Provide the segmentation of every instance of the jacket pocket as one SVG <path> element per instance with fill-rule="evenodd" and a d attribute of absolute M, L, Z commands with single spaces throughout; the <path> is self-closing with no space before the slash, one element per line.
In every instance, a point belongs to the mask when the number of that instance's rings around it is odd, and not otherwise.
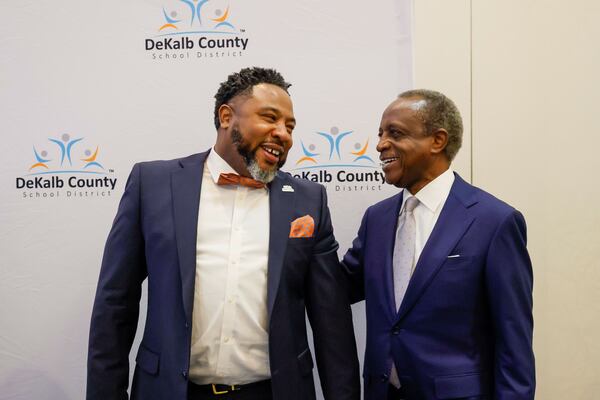
<path fill-rule="evenodd" d="M 442 268 L 446 269 L 449 268 L 458 268 L 462 266 L 465 266 L 473 263 L 474 259 L 474 257 L 468 256 L 459 256 L 461 257 L 457 257 L 447 258 L 445 262 L 444 263 Z"/>
<path fill-rule="evenodd" d="M 484 383 L 485 379 L 484 375 L 480 373 L 468 373 L 464 374 L 438 377 L 435 378 L 435 387 L 436 397 L 439 399 L 452 399 L 483 395 L 485 391 L 485 387 Z"/>
<path fill-rule="evenodd" d="M 140 345 L 136 359 L 136 362 L 139 367 L 147 373 L 151 375 L 156 375 L 159 370 L 159 363 L 160 355 L 150 350 L 144 346 Z"/>
<path fill-rule="evenodd" d="M 305 376 L 311 373 L 314 366 L 312 356 L 310 352 L 309 348 L 307 348 L 297 356 L 297 357 L 299 368 L 301 375 Z"/>

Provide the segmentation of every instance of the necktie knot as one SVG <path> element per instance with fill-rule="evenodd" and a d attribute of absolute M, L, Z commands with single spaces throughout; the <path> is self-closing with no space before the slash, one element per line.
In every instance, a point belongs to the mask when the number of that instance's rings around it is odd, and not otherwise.
<path fill-rule="evenodd" d="M 217 182 L 218 185 L 240 185 L 252 188 L 265 188 L 265 183 L 256 180 L 251 178 L 241 176 L 237 174 L 233 173 L 221 173 Z"/>
<path fill-rule="evenodd" d="M 419 201 L 416 197 L 412 196 L 406 200 L 404 207 L 404 210 L 407 212 L 412 212 L 419 203 Z"/>

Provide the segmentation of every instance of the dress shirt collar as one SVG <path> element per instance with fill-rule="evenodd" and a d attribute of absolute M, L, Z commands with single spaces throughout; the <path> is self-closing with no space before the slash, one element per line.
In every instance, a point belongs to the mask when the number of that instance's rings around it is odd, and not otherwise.
<path fill-rule="evenodd" d="M 239 175 L 238 172 L 233 169 L 215 150 L 213 145 L 207 157 L 205 166 L 206 166 L 215 184 L 218 184 L 219 177 L 221 173 L 231 173 Z M 264 186 L 265 190 L 269 191 L 269 183 Z"/>
<path fill-rule="evenodd" d="M 423 205 L 433 213 L 440 207 L 447 197 L 450 191 L 455 178 L 452 169 L 448 167 L 448 169 L 426 185 L 420 190 L 419 190 L 415 196 Z M 402 211 L 405 203 L 408 198 L 414 196 L 405 188 L 403 191 L 403 203 L 400 211 Z"/>
<path fill-rule="evenodd" d="M 206 164 L 213 180 L 217 184 L 219 177 L 221 173 L 233 173 L 237 174 L 237 172 L 217 153 L 213 147 L 209 153 L 206 160 Z"/>

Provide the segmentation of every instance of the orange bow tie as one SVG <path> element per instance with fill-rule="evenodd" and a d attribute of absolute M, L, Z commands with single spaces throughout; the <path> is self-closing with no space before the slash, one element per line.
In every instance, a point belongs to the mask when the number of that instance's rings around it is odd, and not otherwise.
<path fill-rule="evenodd" d="M 256 180 L 251 178 L 241 176 L 237 174 L 233 173 L 221 173 L 218 180 L 217 185 L 240 185 L 252 188 L 265 188 L 265 183 Z"/>

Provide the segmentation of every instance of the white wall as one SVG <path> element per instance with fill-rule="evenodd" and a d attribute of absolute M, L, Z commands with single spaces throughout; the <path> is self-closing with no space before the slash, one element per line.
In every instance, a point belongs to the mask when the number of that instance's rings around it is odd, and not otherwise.
<path fill-rule="evenodd" d="M 534 347 L 537 364 L 538 400 L 597 398 L 600 387 L 600 346 L 597 340 L 600 323 L 600 213 L 597 208 L 600 198 L 597 173 L 600 167 L 597 149 L 600 145 L 597 108 L 600 103 L 600 50 L 599 3 L 594 1 L 440 0 L 415 0 L 415 86 L 437 89 L 447 94 L 457 102 L 472 137 L 472 159 L 468 153 L 468 136 L 454 168 L 474 183 L 508 202 L 523 212 L 528 224 L 529 247 L 534 267 Z"/>
<path fill-rule="evenodd" d="M 414 72 L 415 88 L 424 88 L 437 90 L 445 94 L 455 102 L 463 117 L 464 129 L 463 145 L 453 163 L 453 167 L 465 180 L 470 181 L 471 177 L 471 88 L 470 29 L 470 2 L 466 0 L 414 0 L 414 61 L 415 65 Z"/>
<path fill-rule="evenodd" d="M 600 324 L 600 213 L 597 208 L 600 197 L 597 172 L 600 168 L 597 150 L 600 143 L 597 115 L 600 102 L 600 82 L 597 75 L 600 68 L 600 28 L 597 23 L 600 12 L 599 2 L 580 0 L 567 2 L 555 0 L 539 1 L 473 1 L 473 173 L 474 183 L 500 196 L 524 212 L 528 222 L 529 245 L 534 267 L 534 307 L 535 327 L 534 346 L 537 359 L 538 399 L 597 399 L 600 386 L 600 346 L 597 341 Z"/>

